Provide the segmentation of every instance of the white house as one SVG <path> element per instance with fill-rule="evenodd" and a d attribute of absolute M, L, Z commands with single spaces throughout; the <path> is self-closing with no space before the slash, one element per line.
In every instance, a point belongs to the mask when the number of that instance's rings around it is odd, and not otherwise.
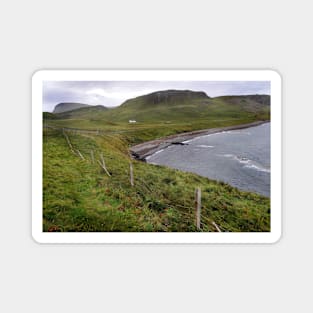
<path fill-rule="evenodd" d="M 136 120 L 129 120 L 129 123 L 136 123 Z"/>

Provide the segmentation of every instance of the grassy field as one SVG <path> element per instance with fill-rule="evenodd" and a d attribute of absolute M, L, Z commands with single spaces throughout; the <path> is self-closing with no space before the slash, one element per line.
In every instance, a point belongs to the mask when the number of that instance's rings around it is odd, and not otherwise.
<path fill-rule="evenodd" d="M 89 108 L 83 108 L 72 111 L 56 114 L 44 112 L 44 120 L 46 124 L 58 127 L 65 127 L 96 130 L 101 130 L 106 132 L 123 134 L 129 139 L 131 143 L 138 143 L 144 141 L 158 138 L 173 134 L 202 129 L 235 125 L 244 124 L 260 120 L 270 120 L 270 106 L 263 103 L 257 102 L 254 96 L 221 97 L 213 98 L 208 98 L 205 94 L 188 92 L 174 96 L 165 91 L 161 95 L 161 99 L 156 93 L 147 95 L 128 100 L 119 107 L 108 109 L 104 109 L 98 106 Z M 263 102 L 269 100 L 268 96 L 260 96 Z M 128 120 L 137 120 L 136 124 L 129 124 Z"/>
<path fill-rule="evenodd" d="M 270 202 L 268 198 L 251 193 L 240 191 L 226 184 L 210 180 L 194 174 L 132 160 L 134 169 L 135 185 L 131 187 L 129 176 L 129 164 L 131 160 L 127 149 L 130 144 L 176 132 L 181 132 L 182 129 L 190 130 L 194 126 L 178 125 L 164 129 L 163 125 L 152 128 L 147 132 L 149 126 L 130 128 L 134 125 L 119 125 L 119 130 L 128 128 L 128 132 L 102 135 L 79 135 L 72 132 L 67 132 L 74 149 L 79 149 L 85 160 L 71 151 L 61 130 L 45 129 L 43 134 L 44 150 L 43 148 L 44 164 L 43 172 L 44 178 L 43 195 L 44 199 L 43 208 L 43 231 L 141 231 L 145 232 L 158 231 L 162 232 L 175 231 L 195 231 L 194 192 L 196 187 L 202 187 L 202 206 L 201 231 L 217 231 L 212 222 L 216 223 L 222 231 L 235 232 L 257 232 L 270 230 Z M 107 169 L 111 173 L 110 177 L 103 171 L 97 162 L 100 158 L 100 153 L 103 153 Z M 93 164 L 91 157 L 91 149 L 96 157 Z"/>

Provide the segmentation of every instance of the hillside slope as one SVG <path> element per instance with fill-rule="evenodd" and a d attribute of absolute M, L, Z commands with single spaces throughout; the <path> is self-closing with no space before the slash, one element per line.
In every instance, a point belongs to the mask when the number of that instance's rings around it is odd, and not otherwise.
<path fill-rule="evenodd" d="M 74 110 L 85 107 L 90 107 L 90 105 L 86 104 L 79 103 L 63 102 L 65 103 L 60 103 L 56 105 L 53 112 L 51 113 L 60 113 L 69 111 Z"/>
<path fill-rule="evenodd" d="M 134 186 L 130 185 L 129 174 L 129 165 L 130 159 L 127 143 L 123 135 L 79 135 L 72 132 L 65 132 L 73 147 L 71 151 L 64 134 L 59 130 L 44 129 L 43 153 L 43 231 L 73 232 L 77 231 L 96 232 L 116 231 L 139 232 L 192 232 L 197 231 L 194 221 L 194 189 L 201 186 L 202 193 L 201 231 L 217 232 L 214 221 L 222 231 L 231 232 L 257 232 L 270 230 L 270 200 L 259 195 L 241 191 L 226 184 L 217 182 L 191 173 L 187 173 L 161 166 L 157 166 L 133 160 L 134 176 Z M 101 160 L 102 154 L 110 176 L 103 172 L 97 161 Z M 75 152 L 79 150 L 83 159 Z"/>
<path fill-rule="evenodd" d="M 244 118 L 250 121 L 257 120 L 268 120 L 270 117 L 270 96 L 266 95 L 231 96 L 211 98 L 207 96 L 204 92 L 198 92 L 187 90 L 168 90 L 151 93 L 147 95 L 140 96 L 126 101 L 118 107 L 105 110 L 96 109 L 92 108 L 75 110 L 67 114 L 59 114 L 58 118 L 69 119 L 95 119 L 111 122 L 126 123 L 130 120 L 135 120 L 140 123 L 176 122 L 174 121 L 185 122 L 189 122 L 193 120 L 201 120 L 240 119 Z"/>
<path fill-rule="evenodd" d="M 79 119 L 95 119 L 99 118 L 99 113 L 101 116 L 101 113 L 108 110 L 108 108 L 104 106 L 100 105 L 95 105 L 97 106 L 91 106 L 78 108 L 73 110 L 63 112 L 55 114 L 58 119 L 70 119 L 74 118 Z"/>

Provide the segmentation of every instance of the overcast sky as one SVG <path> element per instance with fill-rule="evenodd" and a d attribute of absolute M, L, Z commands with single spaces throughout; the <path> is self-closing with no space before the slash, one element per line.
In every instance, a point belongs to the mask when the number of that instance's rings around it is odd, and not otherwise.
<path fill-rule="evenodd" d="M 45 81 L 43 84 L 43 111 L 47 111 L 51 112 L 58 103 L 63 102 L 75 102 L 93 105 L 103 105 L 109 107 L 113 107 L 122 104 L 125 100 L 156 91 L 171 89 L 202 91 L 206 92 L 207 96 L 213 97 L 225 95 L 269 94 L 270 94 L 270 81 Z"/>

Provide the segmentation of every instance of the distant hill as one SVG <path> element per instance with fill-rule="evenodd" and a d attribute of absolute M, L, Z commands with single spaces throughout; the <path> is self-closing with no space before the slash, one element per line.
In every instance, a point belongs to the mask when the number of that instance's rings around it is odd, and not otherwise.
<path fill-rule="evenodd" d="M 258 94 L 254 95 L 250 95 L 230 96 L 221 96 L 217 98 L 230 102 L 234 104 L 238 104 L 246 102 L 251 104 L 253 102 L 257 104 L 258 105 L 270 105 L 270 96 L 268 95 L 261 95 Z"/>
<path fill-rule="evenodd" d="M 139 122 L 148 122 L 163 121 L 179 119 L 190 117 L 190 118 L 198 116 L 199 112 L 199 109 L 204 108 L 210 99 L 204 92 L 200 92 L 188 90 L 164 90 L 137 97 L 126 101 L 120 106 L 107 113 L 114 122 L 121 122 L 131 120 L 135 120 Z"/>
<path fill-rule="evenodd" d="M 129 120 L 134 120 L 138 123 L 154 123 L 163 122 L 170 123 L 181 122 L 202 121 L 206 122 L 220 120 L 222 125 L 225 121 L 241 119 L 245 121 L 262 120 L 270 120 L 270 95 L 235 95 L 216 97 L 212 98 L 208 96 L 204 92 L 187 90 L 164 90 L 140 96 L 126 101 L 118 107 L 108 109 L 102 106 L 93 106 L 81 104 L 63 103 L 57 105 L 54 112 L 61 112 L 54 115 L 59 119 L 93 119 L 116 123 L 128 123 Z"/>
<path fill-rule="evenodd" d="M 90 105 L 79 103 L 60 103 L 55 106 L 53 113 L 60 113 L 74 110 L 85 107 L 90 107 Z"/>
<path fill-rule="evenodd" d="M 58 113 L 56 115 L 58 119 L 70 119 L 68 118 L 74 119 L 72 118 L 81 119 L 97 119 L 98 117 L 102 115 L 100 114 L 108 110 L 108 108 L 104 106 L 100 105 L 93 106 L 87 105 L 89 106 L 79 108 L 69 111 Z"/>
<path fill-rule="evenodd" d="M 187 90 L 167 90 L 163 91 L 160 91 L 130 99 L 124 102 L 120 107 L 123 108 L 130 106 L 135 107 L 135 105 L 137 109 L 144 109 L 148 107 L 151 108 L 151 106 L 155 107 L 165 105 L 187 105 L 195 101 L 204 100 L 210 99 L 206 94 L 207 93 L 202 92 Z"/>
<path fill-rule="evenodd" d="M 129 120 L 135 120 L 138 122 L 178 121 L 188 121 L 194 119 L 205 119 L 238 118 L 250 116 L 257 117 L 261 119 L 269 119 L 270 103 L 270 96 L 266 95 L 228 96 L 211 98 L 203 92 L 199 92 L 188 90 L 165 90 L 137 97 L 126 101 L 120 106 L 105 113 L 102 118 L 110 118 L 111 121 L 118 122 L 125 122 Z"/>

